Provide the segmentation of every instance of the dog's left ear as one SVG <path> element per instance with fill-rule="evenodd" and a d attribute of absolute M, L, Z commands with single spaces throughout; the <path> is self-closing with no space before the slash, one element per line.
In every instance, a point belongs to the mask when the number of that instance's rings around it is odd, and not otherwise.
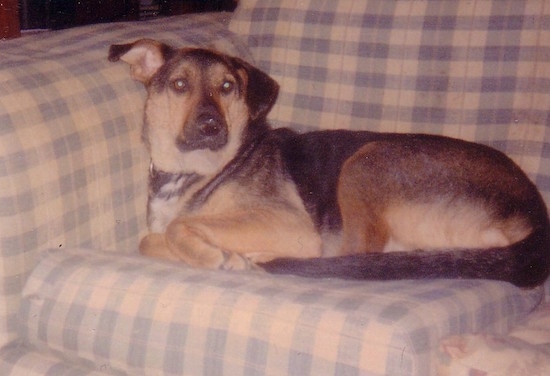
<path fill-rule="evenodd" d="M 277 82 L 264 72 L 241 59 L 235 58 L 237 64 L 246 74 L 245 80 L 246 84 L 246 88 L 245 99 L 248 106 L 251 120 L 255 120 L 259 118 L 265 118 L 275 103 L 279 92 L 279 86 Z"/>
<path fill-rule="evenodd" d="M 157 71 L 174 52 L 171 47 L 157 41 L 149 39 L 141 39 L 133 43 L 120 45 L 111 45 L 109 50 L 108 61 L 115 62 L 121 60 L 131 65 L 131 74 L 132 78 L 145 84 L 148 84 L 150 80 Z"/>

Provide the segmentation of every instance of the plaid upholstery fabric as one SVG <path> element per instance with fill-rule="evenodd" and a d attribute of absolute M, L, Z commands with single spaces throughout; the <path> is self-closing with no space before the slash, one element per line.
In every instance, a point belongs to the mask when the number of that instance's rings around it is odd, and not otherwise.
<path fill-rule="evenodd" d="M 75 364 L 116 374 L 151 375 L 431 375 L 432 354 L 439 338 L 458 332 L 485 332 L 504 333 L 540 301 L 543 289 L 524 291 L 505 283 L 476 281 L 354 282 L 304 279 L 243 272 L 204 271 L 133 256 L 119 256 L 82 249 L 68 250 L 55 249 L 46 253 L 30 277 L 24 292 L 21 314 L 21 335 L 27 343 L 37 349 L 50 351 Z"/>
<path fill-rule="evenodd" d="M 438 281 L 359 283 L 336 281 L 313 281 L 248 273 L 207 272 L 135 257 L 88 250 L 99 249 L 131 253 L 144 229 L 147 158 L 139 141 L 144 89 L 129 79 L 127 66 L 106 62 L 107 45 L 149 36 L 178 44 L 211 44 L 246 58 L 248 52 L 224 27 L 219 16 L 206 15 L 138 23 L 99 25 L 0 43 L 0 264 L 0 346 L 18 337 L 23 343 L 0 350 L 0 374 L 86 375 L 101 372 L 118 375 L 162 374 L 421 375 L 433 375 L 438 340 L 448 335 L 477 332 L 505 333 L 541 301 L 544 289 L 524 291 L 504 283 L 476 281 Z M 435 132 L 491 143 L 512 155 L 547 193 L 549 170 L 546 130 L 548 123 L 549 23 L 548 6 L 542 1 L 411 2 L 407 1 L 241 1 L 231 25 L 252 48 L 255 61 L 282 83 L 281 99 L 272 116 L 277 125 L 292 125 L 300 129 L 333 128 Z M 22 286 L 27 281 L 18 318 Z"/>
<path fill-rule="evenodd" d="M 283 126 L 291 125 L 301 128 L 344 128 L 391 132 L 415 132 L 443 134 L 490 144 L 507 153 L 523 167 L 542 190 L 546 201 L 550 202 L 550 5 L 546 0 L 456 1 L 421 1 L 347 0 L 329 1 L 303 0 L 240 0 L 237 12 L 230 22 L 230 29 L 244 37 L 259 66 L 276 78 L 282 86 L 280 98 L 271 115 L 273 122 Z"/>
<path fill-rule="evenodd" d="M 145 37 L 153 37 L 176 44 L 218 44 L 236 55 L 245 50 L 230 42 L 223 15 L 205 15 L 188 19 L 179 17 L 150 22 L 101 25 L 38 35 L 0 43 L 0 186 L 0 347 L 15 338 L 16 314 L 21 290 L 27 276 L 34 266 L 38 250 L 54 247 L 89 246 L 107 250 L 135 251 L 137 243 L 145 228 L 146 179 L 149 161 L 140 139 L 145 91 L 142 85 L 131 81 L 126 64 L 113 64 L 106 61 L 110 43 L 122 43 Z"/>
<path fill-rule="evenodd" d="M 30 350 L 23 347 L 8 348 L 0 352 L 0 371 L 2 375 L 27 376 L 104 376 L 110 370 L 105 366 L 99 366 L 96 371 L 93 367 L 75 365 L 68 361 L 64 361 L 57 356 L 45 351 Z"/>

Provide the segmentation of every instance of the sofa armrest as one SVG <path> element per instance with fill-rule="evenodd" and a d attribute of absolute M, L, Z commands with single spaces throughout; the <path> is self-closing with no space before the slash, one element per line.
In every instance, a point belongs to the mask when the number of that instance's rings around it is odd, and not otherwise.
<path fill-rule="evenodd" d="M 178 46 L 212 44 L 240 56 L 247 51 L 226 30 L 227 16 L 222 13 L 163 19 L 149 22 L 107 24 L 52 32 L 1 43 L 0 59 L 0 212 L 0 347 L 14 338 L 15 318 L 21 289 L 40 251 L 44 249 L 83 246 L 133 253 L 141 236 L 145 232 L 147 175 L 149 158 L 141 142 L 142 115 L 145 90 L 142 85 L 130 79 L 127 65 L 109 63 L 107 59 L 109 45 L 147 37 L 159 39 Z"/>
<path fill-rule="evenodd" d="M 314 280 L 270 275 L 258 272 L 209 271 L 190 268 L 180 264 L 154 262 L 144 257 L 117 255 L 82 249 L 66 250 L 56 249 L 43 253 L 25 288 L 20 316 L 21 337 L 34 348 L 55 353 L 77 364 L 84 364 L 96 369 L 108 367 L 113 373 L 149 375 L 264 374 L 313 375 L 329 374 L 410 375 L 429 375 L 433 367 L 439 339 L 449 335 L 480 332 L 505 333 L 537 305 L 543 293 L 542 289 L 523 290 L 506 283 L 487 281 L 447 280 L 425 281 L 357 282 L 334 280 Z"/>

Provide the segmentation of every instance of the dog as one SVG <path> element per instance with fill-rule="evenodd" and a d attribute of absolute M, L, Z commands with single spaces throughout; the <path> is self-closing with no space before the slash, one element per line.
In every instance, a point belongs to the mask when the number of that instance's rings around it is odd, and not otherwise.
<path fill-rule="evenodd" d="M 150 232 L 140 243 L 140 252 L 145 255 L 183 262 L 194 267 L 232 269 L 260 268 L 274 274 L 292 274 L 305 277 L 377 280 L 455 278 L 503 280 L 525 288 L 542 284 L 550 272 L 550 226 L 546 206 L 536 187 L 515 163 L 501 152 L 483 145 L 436 135 L 383 133 L 340 130 L 299 133 L 287 128 L 272 128 L 265 119 L 277 99 L 279 86 L 270 76 L 241 59 L 203 48 L 175 48 L 154 40 L 142 39 L 130 44 L 111 45 L 108 60 L 128 62 L 134 79 L 143 83 L 148 93 L 145 105 L 143 139 L 151 157 L 147 219 Z"/>

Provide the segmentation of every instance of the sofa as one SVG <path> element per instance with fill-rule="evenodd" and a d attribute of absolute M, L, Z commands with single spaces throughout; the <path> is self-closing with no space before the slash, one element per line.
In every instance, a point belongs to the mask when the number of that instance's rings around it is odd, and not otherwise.
<path fill-rule="evenodd" d="M 137 242 L 147 231 L 145 220 L 149 158 L 141 142 L 142 112 L 145 95 L 144 86 L 130 79 L 127 66 L 107 61 L 108 45 L 148 37 L 179 46 L 208 46 L 253 62 L 281 84 L 280 98 L 268 117 L 274 127 L 289 126 L 301 131 L 342 128 L 389 132 L 414 132 L 442 134 L 488 144 L 510 155 L 539 187 L 547 205 L 550 201 L 550 7 L 544 0 L 410 1 L 364 1 L 240 0 L 236 12 L 186 15 L 147 21 L 103 24 L 26 36 L 0 43 L 0 329 L 0 375 L 376 375 L 550 375 L 550 282 L 534 289 L 521 289 L 505 282 L 477 280 L 353 281 L 276 276 L 259 271 L 202 270 L 139 256 Z"/>

